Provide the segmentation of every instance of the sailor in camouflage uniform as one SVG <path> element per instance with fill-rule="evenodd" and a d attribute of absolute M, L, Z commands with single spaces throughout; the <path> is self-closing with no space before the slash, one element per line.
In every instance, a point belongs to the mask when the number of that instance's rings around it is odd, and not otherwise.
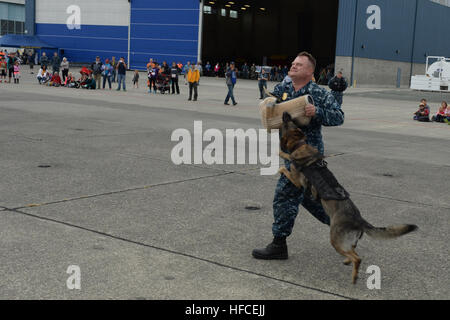
<path fill-rule="evenodd" d="M 316 65 L 315 59 L 309 53 L 301 52 L 293 63 L 288 77 L 275 87 L 273 95 L 277 97 L 282 101 L 286 101 L 306 95 L 312 95 L 315 104 L 306 107 L 306 116 L 312 117 L 311 123 L 306 127 L 302 129 L 307 137 L 307 143 L 315 147 L 324 155 L 324 147 L 321 130 L 321 126 L 341 126 L 344 122 L 344 112 L 331 94 L 311 81 Z M 299 189 L 290 182 L 283 174 L 278 182 L 273 203 L 274 221 L 272 229 L 274 237 L 273 242 L 263 249 L 255 249 L 252 253 L 255 259 L 274 260 L 281 260 L 288 259 L 288 254 L 286 238 L 291 235 L 300 204 L 322 223 L 329 225 L 330 221 L 321 204 L 306 196 L 303 189 Z M 286 168 L 290 170 L 290 161 L 285 161 Z"/>

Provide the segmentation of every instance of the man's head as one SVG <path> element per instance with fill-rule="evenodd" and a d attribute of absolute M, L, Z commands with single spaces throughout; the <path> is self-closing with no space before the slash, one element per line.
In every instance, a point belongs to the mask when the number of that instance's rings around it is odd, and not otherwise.
<path fill-rule="evenodd" d="M 55 57 L 59 55 L 58 54 L 57 52 L 54 52 L 54 55 Z"/>
<path fill-rule="evenodd" d="M 98 55 L 96 58 L 97 63 L 99 60 L 100 62 L 100 57 Z"/>
<path fill-rule="evenodd" d="M 421 102 L 422 104 L 426 105 L 427 104 L 427 100 L 426 99 L 422 99 Z"/>
<path fill-rule="evenodd" d="M 301 52 L 292 63 L 291 68 L 288 75 L 294 80 L 303 80 L 312 79 L 316 66 L 316 61 L 314 57 L 310 54 L 306 52 Z"/>
<path fill-rule="evenodd" d="M 339 71 L 337 74 L 337 76 L 339 79 L 343 77 L 343 75 L 342 71 Z"/>
<path fill-rule="evenodd" d="M 46 52 L 44 52 L 43 51 L 42 56 L 46 56 Z"/>

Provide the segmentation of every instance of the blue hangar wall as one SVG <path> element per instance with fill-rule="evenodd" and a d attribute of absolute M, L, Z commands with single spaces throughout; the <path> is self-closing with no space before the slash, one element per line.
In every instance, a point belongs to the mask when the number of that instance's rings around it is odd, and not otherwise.
<path fill-rule="evenodd" d="M 27 6 L 35 5 L 35 34 L 46 42 L 64 50 L 64 56 L 73 62 L 93 62 L 97 55 L 104 59 L 114 56 L 118 58 L 122 56 L 129 60 L 129 69 L 145 69 L 146 63 L 152 58 L 157 61 L 178 62 L 194 61 L 198 60 L 198 45 L 200 4 L 199 0 L 116 0 L 27 0 Z"/>
<path fill-rule="evenodd" d="M 450 42 L 448 38 L 450 31 L 450 8 L 428 0 L 340 0 L 336 50 L 336 69 L 343 69 L 346 76 L 355 80 L 360 83 L 377 84 L 384 84 L 387 79 L 390 86 L 400 78 L 401 85 L 407 85 L 412 74 L 424 74 L 425 70 L 424 64 L 427 56 L 450 56 Z"/>

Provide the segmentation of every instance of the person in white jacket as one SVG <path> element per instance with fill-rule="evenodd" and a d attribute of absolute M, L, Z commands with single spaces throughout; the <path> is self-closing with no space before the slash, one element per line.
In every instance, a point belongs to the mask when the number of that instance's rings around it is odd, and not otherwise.
<path fill-rule="evenodd" d="M 50 78 L 50 75 L 48 71 L 47 70 L 46 66 L 42 66 L 39 71 L 37 75 L 37 77 L 39 84 L 42 84 L 48 82 Z"/>

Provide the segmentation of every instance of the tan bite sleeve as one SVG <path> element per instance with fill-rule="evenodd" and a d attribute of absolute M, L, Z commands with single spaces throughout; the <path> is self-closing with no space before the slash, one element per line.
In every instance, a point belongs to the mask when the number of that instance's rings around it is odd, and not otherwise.
<path fill-rule="evenodd" d="M 283 122 L 283 113 L 287 111 L 293 117 L 291 118 L 297 119 L 302 126 L 306 126 L 310 124 L 311 118 L 304 115 L 306 114 L 305 107 L 309 104 L 314 104 L 313 98 L 309 95 L 307 95 L 294 99 L 278 104 L 276 104 L 277 99 L 274 97 L 267 97 L 264 101 L 260 103 L 260 111 L 263 127 L 269 130 L 276 129 L 281 129 Z"/>

